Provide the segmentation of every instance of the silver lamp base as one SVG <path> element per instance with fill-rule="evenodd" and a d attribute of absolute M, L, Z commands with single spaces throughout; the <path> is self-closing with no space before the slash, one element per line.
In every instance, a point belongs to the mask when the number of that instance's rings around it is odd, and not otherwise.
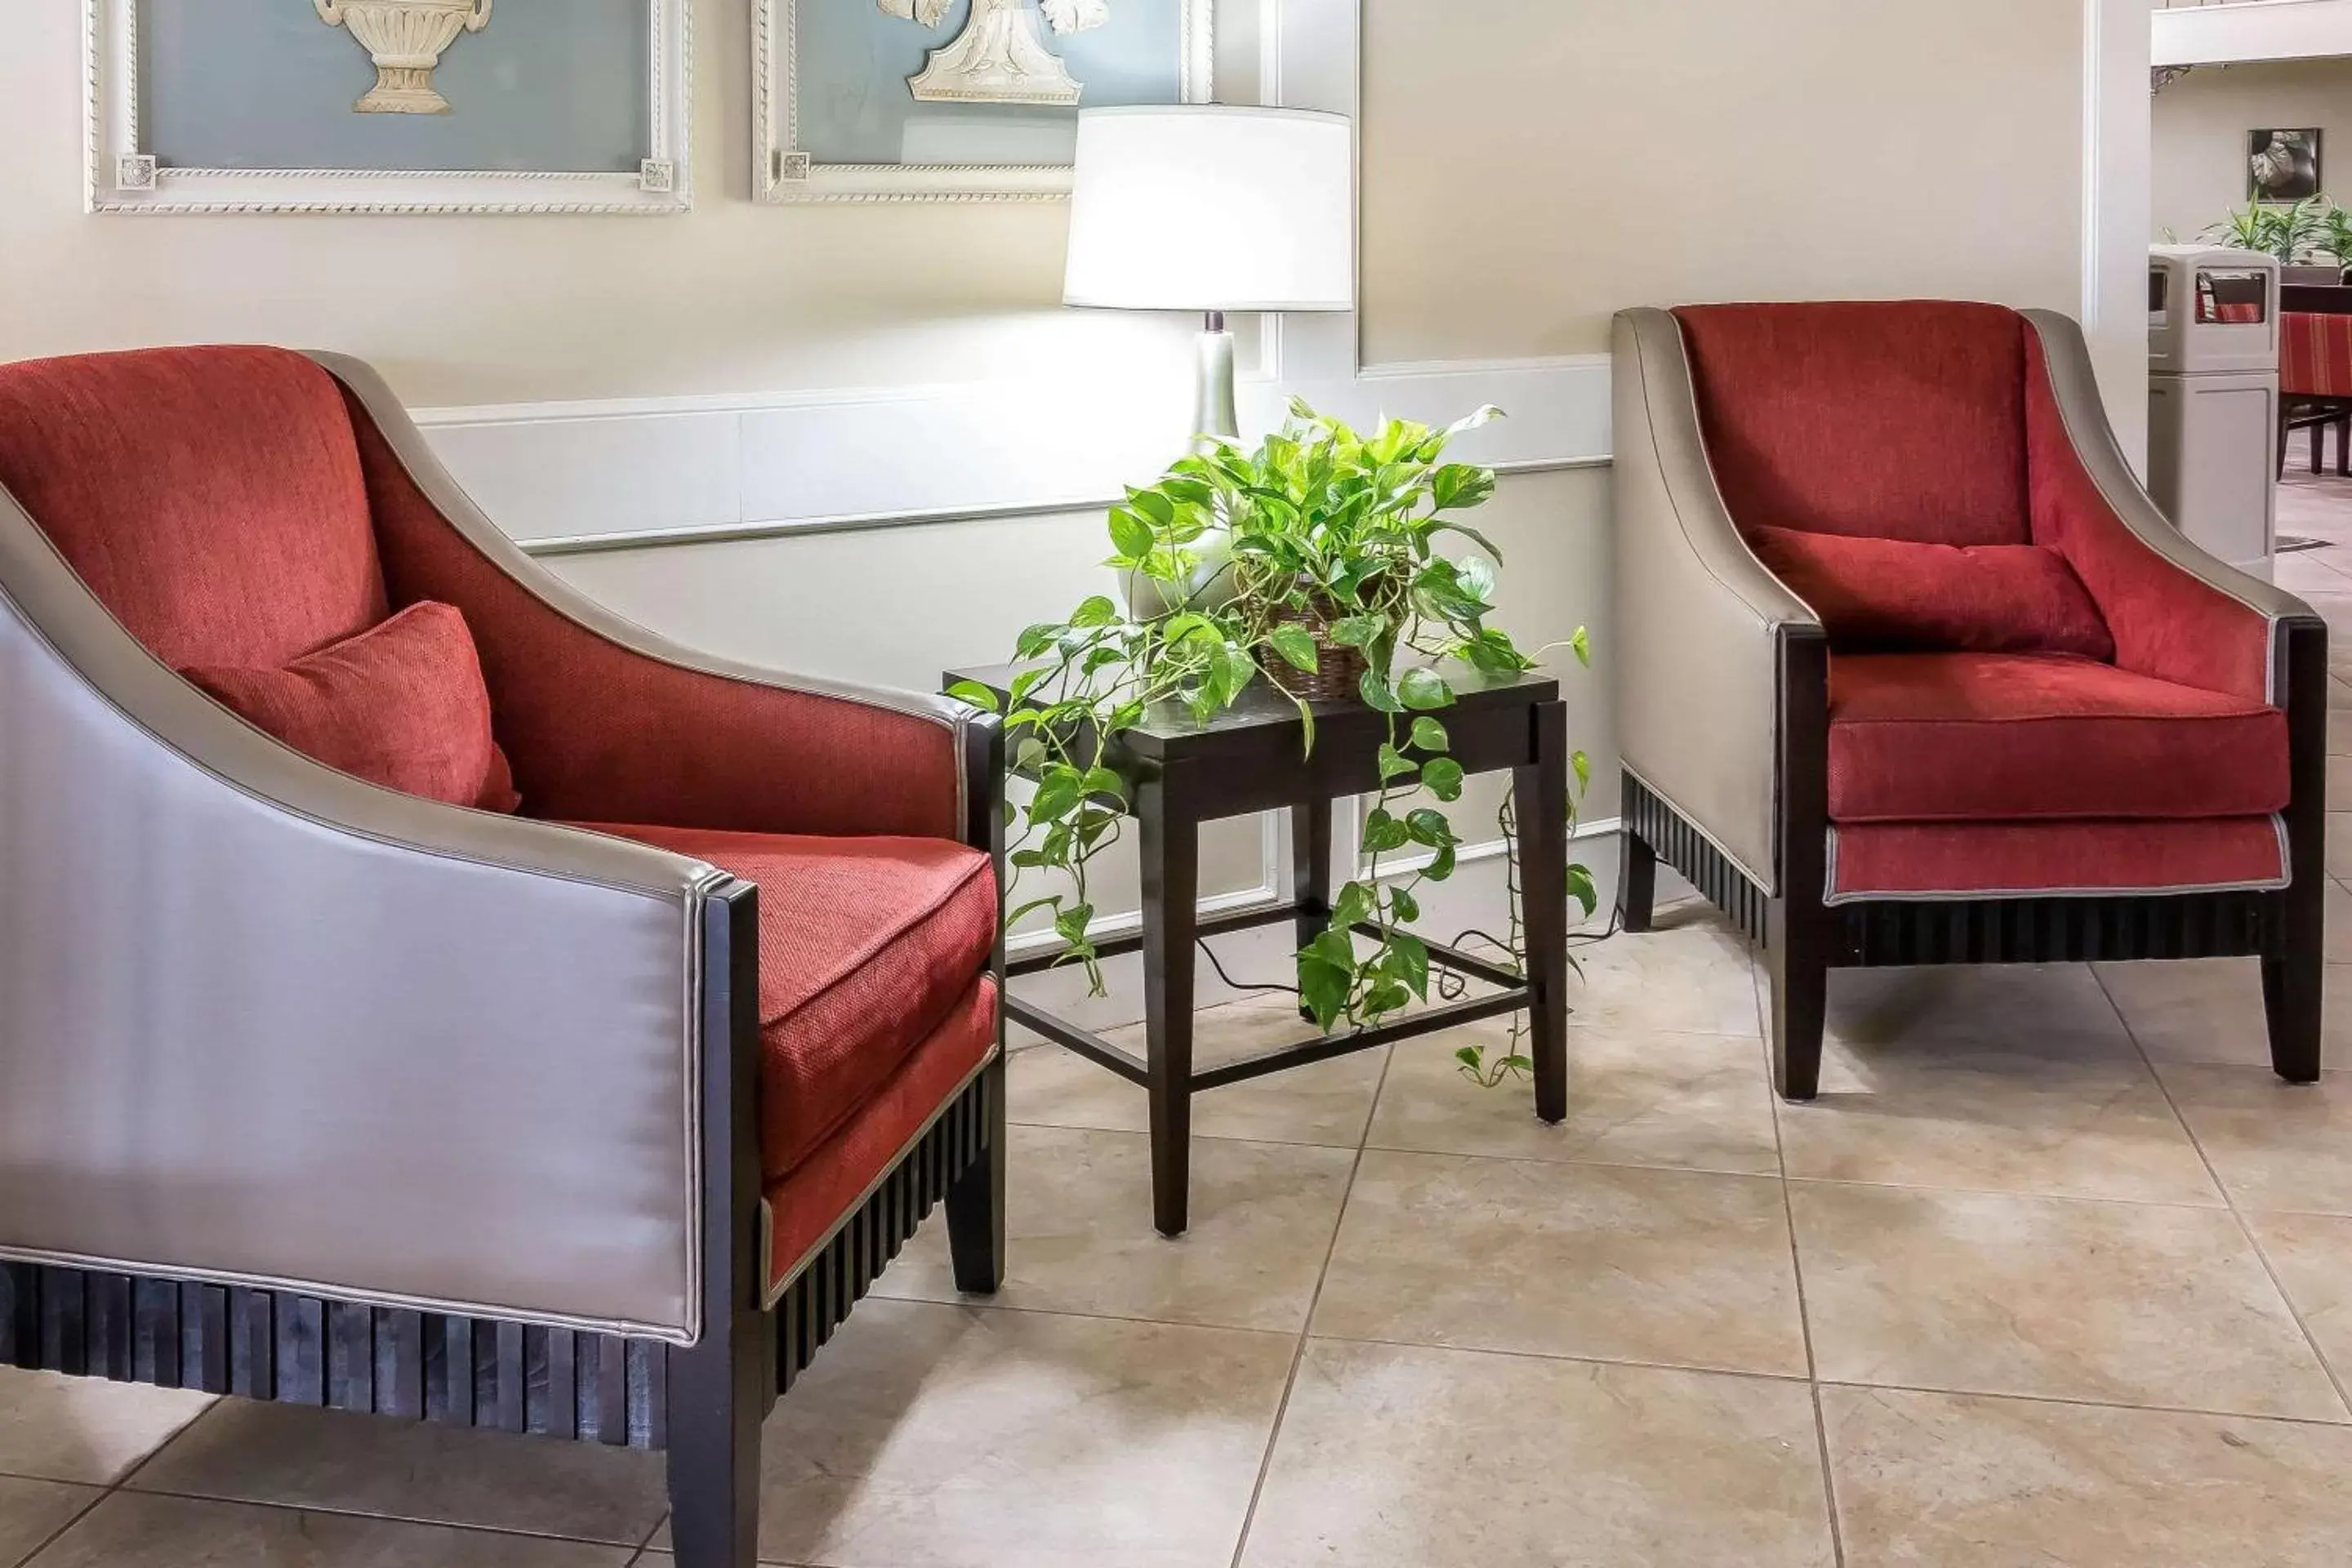
<path fill-rule="evenodd" d="M 1234 339 L 1225 326 L 1223 312 L 1209 312 L 1199 339 L 1196 396 L 1192 426 L 1196 446 L 1207 444 L 1208 437 L 1238 442 L 1240 435 L 1235 399 Z"/>

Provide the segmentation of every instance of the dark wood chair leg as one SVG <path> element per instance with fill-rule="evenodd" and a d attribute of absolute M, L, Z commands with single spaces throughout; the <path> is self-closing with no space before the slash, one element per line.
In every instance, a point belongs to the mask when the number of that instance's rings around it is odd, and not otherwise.
<path fill-rule="evenodd" d="M 2323 473 L 2326 425 L 2326 421 L 2315 421 L 2308 426 L 2311 437 L 2310 453 L 2310 471 L 2315 477 Z"/>
<path fill-rule="evenodd" d="M 1317 796 L 1292 808 L 1292 900 L 1299 908 L 1295 921 L 1296 946 L 1302 951 L 1325 930 L 1334 890 L 1332 863 L 1332 805 L 1329 798 Z M 1301 1002 L 1300 1017 L 1312 1021 L 1314 1013 Z"/>
<path fill-rule="evenodd" d="M 1555 701 L 1533 709 L 1535 763 L 1514 770 L 1528 979 L 1534 993 L 1528 1003 L 1528 1047 L 1534 1065 L 1536 1111 L 1540 1121 L 1557 1124 L 1567 1115 L 1568 1086 L 1566 1021 L 1568 901 L 1566 879 L 1569 764 L 1565 706 Z"/>
<path fill-rule="evenodd" d="M 1811 922 L 1787 919 L 1782 900 L 1774 903 L 1768 958 L 1771 993 L 1769 1023 L 1774 1086 L 1784 1100 L 1808 1102 L 1818 1096 L 1824 1032 L 1828 967 L 1817 936 L 1806 929 Z"/>
<path fill-rule="evenodd" d="M 1144 988 L 1154 1221 L 1161 1235 L 1177 1237 L 1187 1229 L 1194 994 L 1194 942 L 1197 916 L 1197 826 L 1164 775 L 1146 779 L 1138 791 L 1137 810 L 1142 879 Z"/>
<path fill-rule="evenodd" d="M 769 1352 L 774 1324 L 761 1305 L 767 1282 L 759 1276 L 760 1173 L 757 1139 L 759 1039 L 756 892 L 740 884 L 706 904 L 703 932 L 702 1090 L 703 1189 L 701 1335 L 695 1346 L 667 1352 L 666 1414 L 674 1556 L 678 1568 L 753 1568 L 757 1555 L 761 1427 L 777 1395 Z"/>
<path fill-rule="evenodd" d="M 2266 1017 L 2274 1072 L 2289 1083 L 2310 1084 L 2319 1080 L 2322 1063 L 2323 1008 L 2325 971 L 2324 950 L 2315 932 L 2307 944 L 2297 942 L 2296 950 L 2285 955 L 2261 960 Z"/>
<path fill-rule="evenodd" d="M 1651 847 L 1630 827 L 1621 827 L 1619 834 L 1619 913 L 1622 929 L 1628 932 L 1642 933 L 1653 931 L 1656 857 Z"/>
<path fill-rule="evenodd" d="M 2336 474 L 2340 477 L 2352 477 L 2352 411 L 2347 411 L 2334 421 L 2337 437 Z"/>
<path fill-rule="evenodd" d="M 992 1295 L 1002 1286 L 1005 1271 L 1006 1195 L 1006 1060 L 1001 1049 L 984 1073 L 988 1147 L 948 1189 L 945 1204 L 951 1263 L 957 1289 L 969 1294 Z"/>

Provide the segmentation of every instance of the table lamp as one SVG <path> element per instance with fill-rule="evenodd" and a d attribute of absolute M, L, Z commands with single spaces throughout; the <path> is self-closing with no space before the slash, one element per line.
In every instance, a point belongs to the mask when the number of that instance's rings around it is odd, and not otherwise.
<path fill-rule="evenodd" d="M 1224 324 L 1227 311 L 1349 311 L 1354 297 L 1352 140 L 1345 116 L 1277 108 L 1186 105 L 1086 110 L 1079 114 L 1064 301 L 1071 306 L 1202 312 L 1194 434 L 1237 439 L 1233 338 Z"/>

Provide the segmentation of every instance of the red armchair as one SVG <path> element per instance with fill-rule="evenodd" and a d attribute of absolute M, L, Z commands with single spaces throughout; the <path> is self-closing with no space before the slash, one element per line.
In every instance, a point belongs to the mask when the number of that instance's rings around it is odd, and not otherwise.
<path fill-rule="evenodd" d="M 688 1568 L 748 1568 L 754 1559 L 760 1421 L 930 1207 L 944 1198 L 960 1286 L 992 1291 L 1003 1271 L 1002 739 L 994 721 L 940 700 L 793 679 L 685 652 L 603 611 L 528 561 L 467 501 L 373 372 L 351 360 L 238 347 L 162 351 L 0 365 L 0 1363 L 668 1450 L 678 1561 Z M 277 739 L 304 722 L 352 777 Z M 382 781 L 462 777 L 454 793 L 424 799 Z"/>
<path fill-rule="evenodd" d="M 2116 448 L 2078 328 L 2061 316 L 1981 305 L 1916 302 L 1728 306 L 1626 311 L 1616 322 L 1617 670 L 1625 797 L 1622 900 L 1628 930 L 1648 929 L 1655 859 L 1679 868 L 1769 950 L 1775 1076 L 1789 1099 L 1817 1093 L 1827 972 L 1839 966 L 2243 955 L 2261 959 L 2275 1070 L 2301 1083 L 2319 1074 L 2327 661 L 2325 625 L 2296 599 L 2203 555 L 2157 512 Z"/>

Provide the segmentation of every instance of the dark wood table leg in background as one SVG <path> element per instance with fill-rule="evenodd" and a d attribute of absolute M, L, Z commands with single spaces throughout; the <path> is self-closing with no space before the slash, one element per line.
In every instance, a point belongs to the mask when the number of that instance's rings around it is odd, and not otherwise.
<path fill-rule="evenodd" d="M 1291 808 L 1292 854 L 1292 901 L 1299 907 L 1295 924 L 1296 946 L 1303 950 L 1325 930 L 1334 891 L 1332 864 L 1332 802 L 1319 795 L 1298 804 Z M 1312 1021 L 1313 1014 L 1302 1002 L 1299 1010 L 1301 1017 Z"/>
<path fill-rule="evenodd" d="M 1529 985 L 1529 1047 L 1533 1058 L 1538 1116 L 1548 1124 L 1561 1121 L 1567 1113 L 1566 1005 L 1568 751 L 1565 706 L 1552 701 L 1531 710 L 1535 761 L 1514 771 L 1525 939 Z"/>
<path fill-rule="evenodd" d="M 1163 1236 L 1177 1237 L 1187 1228 L 1194 994 L 1194 944 L 1197 907 L 1198 826 L 1183 795 L 1181 769 L 1143 779 L 1137 794 L 1141 862 L 1144 983 L 1154 1219 Z"/>

